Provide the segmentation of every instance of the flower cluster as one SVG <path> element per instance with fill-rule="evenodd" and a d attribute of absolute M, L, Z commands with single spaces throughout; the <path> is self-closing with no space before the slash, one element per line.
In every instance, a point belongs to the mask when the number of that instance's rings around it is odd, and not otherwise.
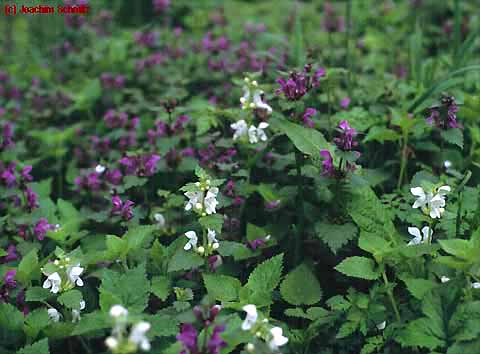
<path fill-rule="evenodd" d="M 55 261 L 47 264 L 41 269 L 43 274 L 47 277 L 43 284 L 43 288 L 48 289 L 54 294 L 72 289 L 76 286 L 82 287 L 84 283 L 80 276 L 84 272 L 84 268 L 77 262 L 73 262 L 71 258 L 62 254 Z"/>
<path fill-rule="evenodd" d="M 352 150 L 359 144 L 353 139 L 357 136 L 357 131 L 349 125 L 348 121 L 342 120 L 337 129 L 339 135 L 333 139 L 340 157 L 338 168 L 334 164 L 334 160 L 332 154 L 327 150 L 321 150 L 319 155 L 323 158 L 322 165 L 322 175 L 326 177 L 341 178 L 345 176 L 348 172 L 352 172 L 356 170 L 355 162 L 360 156 L 360 152 Z"/>
<path fill-rule="evenodd" d="M 118 195 L 116 195 L 112 197 L 112 208 L 110 214 L 113 216 L 121 216 L 123 220 L 127 221 L 131 219 L 133 216 L 133 211 L 132 209 L 135 203 L 129 200 L 123 202 L 121 199 Z"/>
<path fill-rule="evenodd" d="M 107 72 L 101 74 L 100 78 L 103 88 L 108 89 L 120 89 L 124 87 L 125 83 L 125 76 L 123 75 L 115 75 L 111 73 Z M 106 113 L 111 112 L 110 110 Z"/>
<path fill-rule="evenodd" d="M 79 304 L 77 308 L 72 309 L 71 314 L 71 319 L 72 323 L 75 323 L 81 320 L 81 311 L 85 309 L 86 305 L 86 303 L 84 300 L 80 300 Z M 60 312 L 55 308 L 54 307 L 50 307 L 47 311 L 49 319 L 54 322 L 58 322 L 61 320 L 62 316 Z"/>
<path fill-rule="evenodd" d="M 444 95 L 441 100 L 441 104 L 438 106 L 434 106 L 429 108 L 429 116 L 427 117 L 427 121 L 430 125 L 434 125 L 438 128 L 445 130 L 453 128 L 461 128 L 461 125 L 457 122 L 457 118 L 456 114 L 458 110 L 458 107 L 453 96 Z"/>
<path fill-rule="evenodd" d="M 420 208 L 424 214 L 429 216 L 432 219 L 440 219 L 444 211 L 445 203 L 445 197 L 452 189 L 448 186 L 445 185 L 437 188 L 431 185 L 426 191 L 421 187 L 410 188 L 411 193 L 417 198 L 412 207 L 415 209 Z M 408 245 L 415 245 L 423 243 L 431 243 L 433 235 L 433 230 L 431 226 L 424 226 L 421 231 L 415 227 L 409 227 L 408 231 L 410 235 L 414 236 Z"/>
<path fill-rule="evenodd" d="M 244 95 L 239 99 L 243 110 L 250 109 L 255 109 L 267 111 L 267 115 L 272 113 L 272 108 L 268 104 L 264 102 L 264 91 L 260 89 L 258 84 L 256 80 L 252 80 L 247 77 L 244 80 L 245 84 L 243 88 Z"/>
<path fill-rule="evenodd" d="M 283 78 L 277 79 L 277 83 L 280 84 L 280 88 L 276 91 L 278 95 L 279 94 L 283 93 L 286 99 L 292 101 L 298 101 L 312 89 L 318 87 L 320 83 L 320 78 L 325 76 L 325 70 L 322 68 L 320 68 L 314 72 L 312 72 L 313 69 L 311 64 L 306 64 L 302 72 L 291 72 L 287 80 Z"/>
<path fill-rule="evenodd" d="M 152 176 L 156 172 L 157 164 L 160 159 L 160 156 L 155 154 L 143 154 L 145 155 L 130 156 L 126 156 L 120 159 L 119 163 L 124 169 L 125 175 L 135 175 L 141 177 L 145 177 Z"/>
<path fill-rule="evenodd" d="M 221 308 L 218 304 L 213 306 L 195 306 L 193 310 L 195 317 L 199 323 L 201 323 L 203 331 L 209 336 L 204 336 L 203 344 L 199 335 L 200 333 L 193 324 L 187 323 L 182 324 L 180 333 L 176 337 L 178 341 L 182 344 L 183 349 L 179 354 L 220 354 L 221 349 L 227 346 L 227 343 L 221 338 L 220 334 L 225 331 L 226 327 L 223 325 L 214 325 L 215 320 Z M 209 332 L 212 327 L 211 334 Z"/>
<path fill-rule="evenodd" d="M 149 129 L 147 133 L 148 137 L 149 144 L 155 144 L 158 139 L 165 136 L 172 136 L 180 133 L 184 131 L 185 126 L 191 119 L 186 115 L 180 115 L 172 124 L 168 124 L 158 119 L 155 123 L 154 129 Z"/>
<path fill-rule="evenodd" d="M 249 331 L 254 334 L 256 339 L 261 339 L 267 343 L 269 349 L 274 352 L 277 352 L 279 347 L 283 346 L 288 342 L 288 338 L 283 335 L 283 331 L 281 327 L 273 327 L 268 324 L 269 322 L 267 318 L 260 319 L 261 317 L 257 310 L 256 306 L 252 304 L 247 304 L 243 308 L 247 315 L 241 327 L 245 331 Z M 246 351 L 250 353 L 255 353 L 255 343 L 248 343 L 245 348 Z"/>
<path fill-rule="evenodd" d="M 127 328 L 129 324 L 128 314 L 128 310 L 121 305 L 115 305 L 110 308 L 109 312 L 113 321 L 112 336 L 107 337 L 105 341 L 106 346 L 114 353 L 123 354 L 136 353 L 140 349 L 143 351 L 148 351 L 152 348 L 149 339 L 145 336 L 151 327 L 150 323 L 143 321 L 138 322 L 132 325 L 128 335 Z"/>

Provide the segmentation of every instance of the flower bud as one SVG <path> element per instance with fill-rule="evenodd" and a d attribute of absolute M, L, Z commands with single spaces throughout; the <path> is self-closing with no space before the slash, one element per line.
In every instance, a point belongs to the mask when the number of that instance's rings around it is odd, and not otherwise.
<path fill-rule="evenodd" d="M 108 337 L 107 339 L 106 337 L 105 343 L 108 348 L 112 350 L 117 348 L 118 346 L 118 340 L 113 337 Z"/>
<path fill-rule="evenodd" d="M 199 254 L 203 254 L 205 251 L 204 247 L 203 246 L 199 246 L 201 247 L 198 247 L 197 251 Z"/>
<path fill-rule="evenodd" d="M 255 347 L 252 343 L 248 343 L 245 348 L 248 353 L 253 353 L 255 349 Z"/>

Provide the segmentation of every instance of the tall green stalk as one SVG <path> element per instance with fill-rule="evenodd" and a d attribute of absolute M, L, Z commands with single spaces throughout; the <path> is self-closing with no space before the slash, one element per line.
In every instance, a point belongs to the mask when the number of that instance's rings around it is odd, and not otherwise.
<path fill-rule="evenodd" d="M 350 40 L 351 42 L 352 28 L 352 0 L 348 0 L 346 4 L 346 44 L 345 42 L 346 50 L 346 55 L 347 77 L 347 91 L 350 98 L 352 97 L 352 58 Z"/>
<path fill-rule="evenodd" d="M 304 198 L 304 192 L 302 182 L 302 177 L 301 168 L 303 160 L 302 154 L 297 148 L 295 151 L 295 158 L 297 185 L 297 225 L 295 235 L 296 235 L 295 242 L 295 253 L 294 264 L 300 264 L 302 257 L 302 248 L 304 236 L 305 221 Z"/>
<path fill-rule="evenodd" d="M 396 319 L 399 323 L 401 320 L 400 314 L 396 304 L 395 297 L 394 299 L 393 293 L 390 287 L 389 288 L 389 283 L 385 270 L 384 270 L 382 274 L 382 277 L 384 281 L 384 283 L 387 289 L 387 294 L 388 296 L 394 311 L 396 318 Z"/>
<path fill-rule="evenodd" d="M 403 134 L 403 138 L 402 140 L 403 144 L 401 156 L 400 171 L 397 185 L 397 189 L 400 189 L 403 183 L 406 167 L 407 162 L 408 146 L 408 130 L 405 130 Z"/>

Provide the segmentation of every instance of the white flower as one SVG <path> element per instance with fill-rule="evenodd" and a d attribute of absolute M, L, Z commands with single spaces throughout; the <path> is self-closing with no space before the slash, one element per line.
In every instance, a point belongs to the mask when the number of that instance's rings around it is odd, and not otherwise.
<path fill-rule="evenodd" d="M 450 278 L 446 277 L 447 276 L 442 276 L 440 279 L 442 283 L 446 283 L 446 282 L 450 281 Z"/>
<path fill-rule="evenodd" d="M 261 109 L 266 110 L 268 114 L 271 114 L 272 113 L 272 109 L 267 103 L 263 102 L 262 97 L 262 96 L 264 92 L 259 90 L 256 90 L 254 94 L 253 101 L 256 107 L 257 108 Z"/>
<path fill-rule="evenodd" d="M 185 207 L 185 210 L 188 211 L 192 209 L 193 207 L 197 207 L 197 204 L 200 204 L 201 207 L 201 202 L 203 198 L 203 192 L 199 191 L 197 192 L 185 192 L 184 195 L 189 199 Z"/>
<path fill-rule="evenodd" d="M 83 273 L 84 269 L 83 267 L 80 267 L 80 264 L 76 264 L 76 265 L 67 269 L 67 275 L 71 283 L 80 287 L 84 285 L 84 283 L 80 276 Z"/>
<path fill-rule="evenodd" d="M 252 353 L 254 352 L 255 348 L 254 344 L 250 343 L 248 343 L 245 348 L 248 353 Z"/>
<path fill-rule="evenodd" d="M 243 90 L 244 94 L 243 95 L 240 99 L 240 101 L 242 105 L 242 109 L 244 109 L 248 108 L 248 103 L 250 96 L 250 91 L 248 87 L 249 86 L 243 86 Z"/>
<path fill-rule="evenodd" d="M 185 246 L 184 245 L 184 250 L 188 251 L 189 250 L 193 247 L 194 248 L 196 248 L 198 240 L 198 238 L 195 232 L 196 231 L 189 231 L 185 233 L 185 235 L 189 240 Z"/>
<path fill-rule="evenodd" d="M 56 272 L 50 274 L 44 282 L 43 284 L 43 288 L 47 289 L 51 287 L 51 292 L 55 294 L 59 292 L 61 283 L 61 279 L 60 275 Z"/>
<path fill-rule="evenodd" d="M 288 338 L 284 336 L 283 337 L 282 328 L 278 327 L 274 327 L 270 329 L 270 333 L 272 337 L 268 344 L 271 350 L 275 350 L 279 347 L 284 345 L 288 342 Z"/>
<path fill-rule="evenodd" d="M 444 162 L 444 166 L 447 170 L 448 169 L 452 167 L 452 162 L 448 160 L 445 160 Z"/>
<path fill-rule="evenodd" d="M 475 282 L 471 284 L 471 287 L 474 289 L 480 289 L 480 282 Z"/>
<path fill-rule="evenodd" d="M 208 240 L 208 244 L 213 246 L 214 248 L 216 244 L 217 245 L 216 248 L 218 248 L 218 244 L 219 244 L 218 240 L 216 238 L 216 234 L 215 230 L 208 229 L 208 233 L 207 236 Z"/>
<path fill-rule="evenodd" d="M 243 306 L 243 310 L 247 313 L 247 315 L 242 325 L 242 330 L 250 330 L 256 322 L 258 318 L 258 315 L 257 310 L 255 305 L 251 304 Z"/>
<path fill-rule="evenodd" d="M 240 138 L 241 138 L 247 134 L 248 126 L 245 120 L 240 120 L 235 123 L 231 124 L 230 127 L 234 130 L 234 134 L 233 139 L 235 141 Z"/>
<path fill-rule="evenodd" d="M 160 213 L 155 213 L 154 216 L 154 218 L 158 225 L 162 228 L 165 226 L 165 220 L 164 216 Z"/>
<path fill-rule="evenodd" d="M 420 187 L 411 188 L 411 193 L 418 198 L 412 206 L 414 208 L 421 208 L 425 214 L 429 214 L 431 218 L 440 218 L 444 211 L 445 201 L 445 195 L 452 190 L 449 186 L 441 186 L 436 190 L 436 194 L 432 193 L 435 191 L 426 192 Z"/>
<path fill-rule="evenodd" d="M 384 330 L 386 326 L 386 321 L 384 321 L 376 325 L 377 329 L 380 330 Z"/>
<path fill-rule="evenodd" d="M 111 307 L 109 312 L 111 317 L 115 318 L 126 317 L 128 314 L 128 310 L 124 307 L 121 305 L 117 305 L 114 305 Z"/>
<path fill-rule="evenodd" d="M 77 322 L 81 319 L 80 312 L 85 309 L 86 305 L 85 301 L 83 300 L 81 300 L 80 303 L 80 308 L 79 310 L 75 309 L 72 310 L 72 322 Z"/>
<path fill-rule="evenodd" d="M 151 345 L 148 339 L 145 335 L 151 327 L 150 323 L 143 321 L 141 321 L 133 326 L 129 337 L 129 341 L 133 343 L 138 347 L 139 346 L 143 351 L 147 351 L 151 349 Z"/>
<path fill-rule="evenodd" d="M 414 203 L 412 207 L 413 208 L 424 208 L 430 201 L 433 196 L 432 193 L 425 193 L 425 192 L 422 187 L 415 187 L 410 190 L 413 195 L 417 197 L 417 199 Z"/>
<path fill-rule="evenodd" d="M 216 209 L 215 209 L 218 204 L 218 202 L 216 199 L 217 193 L 218 195 L 219 190 L 217 187 L 213 187 L 208 190 L 206 196 L 204 200 L 205 210 L 208 215 L 216 213 Z"/>
<path fill-rule="evenodd" d="M 107 337 L 105 341 L 106 346 L 111 350 L 113 350 L 117 348 L 119 343 L 117 339 L 111 336 L 109 337 Z"/>
<path fill-rule="evenodd" d="M 50 308 L 47 310 L 48 316 L 48 318 L 54 322 L 59 322 L 60 318 L 61 318 L 61 314 L 54 308 Z"/>
<path fill-rule="evenodd" d="M 100 174 L 101 174 L 106 170 L 105 166 L 99 164 L 99 166 L 98 164 L 95 168 L 95 171 Z"/>
<path fill-rule="evenodd" d="M 423 238 L 422 236 L 419 229 L 415 227 L 408 227 L 408 231 L 410 235 L 414 236 L 414 238 L 408 243 L 409 247 L 411 245 L 417 245 L 423 243 L 427 243 L 430 235 L 430 239 L 432 238 L 433 234 L 433 230 L 432 230 L 427 226 L 423 227 L 422 230 Z"/>
<path fill-rule="evenodd" d="M 248 131 L 249 141 L 251 144 L 257 144 L 259 140 L 264 141 L 268 140 L 267 139 L 266 133 L 264 131 L 269 125 L 269 124 L 265 122 L 261 122 L 257 128 L 253 125 L 250 127 Z"/>

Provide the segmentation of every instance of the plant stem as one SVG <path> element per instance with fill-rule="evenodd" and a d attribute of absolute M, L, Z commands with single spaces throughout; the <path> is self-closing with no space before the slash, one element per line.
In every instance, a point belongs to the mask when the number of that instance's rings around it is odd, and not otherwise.
<path fill-rule="evenodd" d="M 402 186 L 406 167 L 407 160 L 408 138 L 408 131 L 405 131 L 403 135 L 403 145 L 401 157 L 400 171 L 399 176 L 397 187 L 399 191 L 401 187 Z"/>
<path fill-rule="evenodd" d="M 305 215 L 303 202 L 304 198 L 301 169 L 302 161 L 303 159 L 302 154 L 297 148 L 295 151 L 295 158 L 297 177 L 297 224 L 298 226 L 296 234 L 295 245 L 295 256 L 294 260 L 295 264 L 299 263 L 302 257 L 302 246 L 304 234 Z"/>
<path fill-rule="evenodd" d="M 401 319 L 400 314 L 395 301 L 392 290 L 389 287 L 389 283 L 385 270 L 382 273 L 382 275 L 385 285 L 387 289 L 387 293 L 390 300 L 392 306 L 394 310 L 396 318 L 398 322 L 401 322 Z"/>
<path fill-rule="evenodd" d="M 350 43 L 352 27 L 351 19 L 352 7 L 352 0 L 347 0 L 346 7 L 346 44 L 346 55 L 347 77 L 347 91 L 350 98 L 352 97 L 352 65 Z"/>

